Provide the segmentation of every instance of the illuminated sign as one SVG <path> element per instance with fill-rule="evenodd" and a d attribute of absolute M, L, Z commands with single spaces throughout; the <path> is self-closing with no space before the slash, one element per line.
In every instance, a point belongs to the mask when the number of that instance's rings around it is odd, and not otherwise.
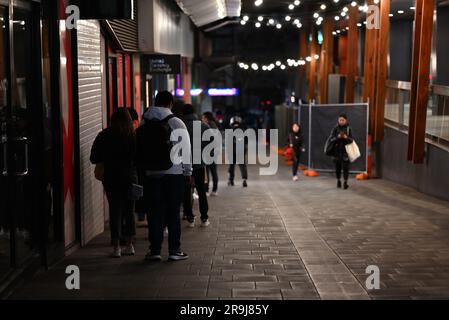
<path fill-rule="evenodd" d="M 208 90 L 208 95 L 213 97 L 226 96 L 238 96 L 239 92 L 237 88 L 212 88 Z"/>
<path fill-rule="evenodd" d="M 181 74 L 181 55 L 145 55 L 142 60 L 142 69 L 148 74 Z"/>

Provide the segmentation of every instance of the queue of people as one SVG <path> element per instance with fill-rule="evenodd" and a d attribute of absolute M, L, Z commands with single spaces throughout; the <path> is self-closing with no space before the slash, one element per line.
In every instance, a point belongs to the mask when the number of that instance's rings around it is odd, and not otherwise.
<path fill-rule="evenodd" d="M 113 248 L 111 256 L 115 258 L 135 254 L 134 244 L 136 231 L 135 213 L 138 213 L 138 222 L 144 220 L 146 214 L 148 226 L 149 251 L 144 258 L 149 261 L 160 261 L 165 229 L 168 233 L 168 241 L 169 261 L 178 261 L 188 259 L 188 255 L 181 248 L 181 206 L 189 227 L 194 228 L 196 219 L 193 209 L 193 193 L 195 189 L 199 202 L 200 226 L 204 228 L 210 226 L 208 196 L 218 196 L 218 176 L 216 164 L 194 163 L 183 159 L 192 159 L 196 146 L 192 141 L 195 121 L 201 125 L 201 132 L 211 129 L 217 130 L 217 123 L 212 113 L 203 113 L 201 121 L 192 105 L 175 103 L 173 95 L 166 90 L 157 94 L 154 106 L 146 110 L 140 125 L 137 113 L 133 109 L 117 108 L 111 118 L 111 126 L 99 133 L 92 147 L 90 160 L 95 166 L 95 177 L 103 183 L 109 204 L 111 243 Z M 189 154 L 177 154 L 174 160 L 172 153 L 181 141 L 189 146 L 181 151 Z M 248 176 L 245 164 L 241 164 L 243 186 L 247 187 Z M 175 131 L 182 136 L 180 141 L 171 141 L 171 133 Z M 241 126 L 241 119 L 239 118 L 232 122 L 234 130 Z M 212 177 L 212 192 L 208 184 Z M 231 165 L 229 172 L 233 174 L 234 170 Z"/>

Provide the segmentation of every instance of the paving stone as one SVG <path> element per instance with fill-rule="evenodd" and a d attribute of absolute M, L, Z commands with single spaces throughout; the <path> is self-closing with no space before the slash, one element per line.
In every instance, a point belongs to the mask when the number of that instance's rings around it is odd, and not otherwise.
<path fill-rule="evenodd" d="M 290 169 L 281 164 L 277 175 L 268 177 L 257 176 L 257 166 L 250 166 L 250 187 L 246 189 L 237 187 L 229 188 L 221 180 L 219 197 L 209 198 L 211 227 L 189 229 L 183 222 L 182 247 L 190 256 L 189 260 L 176 263 L 167 263 L 167 238 L 163 247 L 163 263 L 144 263 L 144 256 L 148 250 L 147 230 L 143 227 L 137 230 L 136 256 L 110 260 L 109 236 L 108 231 L 46 272 L 38 275 L 31 281 L 22 285 L 10 298 L 59 299 L 89 299 L 102 298 L 125 299 L 291 299 L 296 300 L 333 299 L 449 299 L 449 203 L 426 196 L 412 189 L 379 179 L 360 182 L 351 180 L 351 188 L 345 191 L 336 189 L 334 177 L 324 174 L 316 178 L 305 178 L 296 183 L 291 182 Z M 82 291 L 69 293 L 65 288 L 65 267 L 69 264 L 79 265 L 82 273 Z M 377 265 L 380 269 L 381 290 L 368 290 L 363 286 L 368 276 L 365 272 L 368 265 Z M 220 168 L 220 177 L 226 177 L 225 166 Z"/>

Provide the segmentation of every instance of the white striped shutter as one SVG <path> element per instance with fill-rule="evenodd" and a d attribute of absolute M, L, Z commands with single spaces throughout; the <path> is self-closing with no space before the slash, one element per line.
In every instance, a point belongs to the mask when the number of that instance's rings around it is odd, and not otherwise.
<path fill-rule="evenodd" d="M 95 179 L 93 172 L 95 167 L 90 163 L 90 153 L 93 142 L 98 134 L 103 128 L 102 87 L 102 67 L 101 44 L 100 39 L 101 35 L 99 22 L 94 20 L 83 20 L 78 22 L 77 38 L 78 44 L 78 68 L 79 90 L 80 160 L 81 190 L 80 198 L 81 204 L 81 242 L 83 246 L 93 238 L 104 231 L 105 214 L 104 207 L 103 188 L 101 183 Z"/>

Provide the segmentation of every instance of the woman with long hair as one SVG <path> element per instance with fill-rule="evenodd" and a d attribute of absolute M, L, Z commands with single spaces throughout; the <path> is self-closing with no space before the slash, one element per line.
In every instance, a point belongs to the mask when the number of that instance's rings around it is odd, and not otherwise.
<path fill-rule="evenodd" d="M 134 215 L 134 201 L 130 200 L 129 194 L 132 184 L 137 182 L 137 176 L 134 163 L 136 149 L 135 140 L 135 128 L 131 117 L 126 108 L 118 108 L 113 114 L 111 118 L 111 126 L 99 133 L 92 147 L 90 160 L 93 164 L 100 165 L 104 168 L 104 172 L 101 178 L 107 197 L 109 205 L 111 239 L 112 239 L 113 250 L 112 257 L 120 258 L 123 255 L 134 255 L 135 251 L 132 242 L 133 238 L 136 233 Z M 122 251 L 120 245 L 120 238 L 126 239 L 126 248 Z"/>

